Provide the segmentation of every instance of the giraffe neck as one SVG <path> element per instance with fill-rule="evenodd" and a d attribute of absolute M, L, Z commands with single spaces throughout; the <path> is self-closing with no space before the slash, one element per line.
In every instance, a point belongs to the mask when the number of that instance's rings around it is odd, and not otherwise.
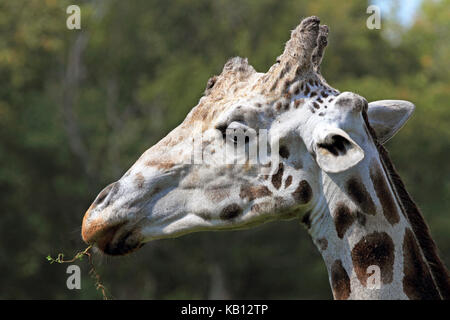
<path fill-rule="evenodd" d="M 449 278 L 445 268 L 435 252 L 434 243 L 429 236 L 426 224 L 421 219 L 420 231 L 428 236 L 426 248 L 421 240 L 424 236 L 417 237 L 418 227 L 416 222 L 411 223 L 411 214 L 416 219 L 420 212 L 411 213 L 398 193 L 396 186 L 392 184 L 392 176 L 386 168 L 386 155 L 379 155 L 377 151 L 371 156 L 367 156 L 361 164 L 347 172 L 333 175 L 323 174 L 322 181 L 324 196 L 317 201 L 315 208 L 308 217 L 310 227 L 309 231 L 326 264 L 333 293 L 335 299 L 440 299 L 449 297 Z"/>
<path fill-rule="evenodd" d="M 350 173 L 332 176 L 324 174 L 322 178 L 324 197 L 318 201 L 311 214 L 305 216 L 313 239 L 323 256 L 328 270 L 334 297 L 338 299 L 435 299 L 450 298 L 450 282 L 447 270 L 437 255 L 436 248 L 421 214 L 406 191 L 389 158 L 385 149 L 378 142 L 364 111 L 363 116 L 369 138 L 370 151 L 363 162 Z M 322 98 L 333 99 L 334 90 L 329 96 L 325 88 L 321 91 L 321 87 L 311 80 L 299 87 L 302 97 L 314 101 L 309 104 L 312 112 L 323 107 L 332 100 L 323 101 Z M 379 285 L 377 281 L 378 273 L 380 278 Z M 296 82 L 291 86 L 296 89 Z"/>

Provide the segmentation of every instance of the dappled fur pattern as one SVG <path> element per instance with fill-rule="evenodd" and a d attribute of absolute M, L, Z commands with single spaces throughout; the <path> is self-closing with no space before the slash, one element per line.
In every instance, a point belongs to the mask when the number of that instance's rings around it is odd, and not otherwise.
<path fill-rule="evenodd" d="M 386 149 L 378 141 L 375 132 L 369 123 L 367 113 L 364 109 L 363 116 L 366 125 L 375 143 L 380 155 L 381 162 L 386 172 L 392 188 L 397 196 L 405 216 L 411 225 L 415 236 L 425 258 L 428 266 L 431 272 L 434 283 L 438 290 L 442 299 L 450 300 L 450 279 L 448 271 L 438 254 L 436 245 L 431 237 L 429 229 L 419 209 L 407 191 L 403 182 L 395 169 Z"/>

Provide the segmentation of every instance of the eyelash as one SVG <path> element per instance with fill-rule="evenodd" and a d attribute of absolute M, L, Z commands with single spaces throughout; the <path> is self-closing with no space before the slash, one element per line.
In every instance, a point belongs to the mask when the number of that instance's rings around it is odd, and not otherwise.
<path fill-rule="evenodd" d="M 228 125 L 222 125 L 215 128 L 220 131 L 224 140 L 226 139 L 226 130 L 228 129 Z M 245 136 L 245 144 L 248 144 L 249 142 L 249 137 L 247 136 Z M 238 140 L 237 141 L 237 136 L 234 136 L 233 139 L 234 144 L 236 144 Z"/>
<path fill-rule="evenodd" d="M 228 126 L 226 125 L 220 125 L 222 126 L 218 126 L 216 129 L 220 131 L 222 135 L 222 137 L 225 141 L 226 137 L 226 130 Z"/>

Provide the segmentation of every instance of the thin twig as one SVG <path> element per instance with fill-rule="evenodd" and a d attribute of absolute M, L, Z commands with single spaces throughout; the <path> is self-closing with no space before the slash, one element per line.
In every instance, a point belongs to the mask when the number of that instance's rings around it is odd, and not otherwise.
<path fill-rule="evenodd" d="M 69 260 L 64 260 L 64 253 L 59 253 L 56 259 L 53 258 L 48 254 L 47 259 L 51 264 L 56 263 L 62 264 L 63 263 L 70 263 L 80 259 L 80 262 L 85 254 L 88 258 L 89 264 L 91 268 L 89 274 L 95 281 L 95 286 L 97 291 L 100 289 L 104 300 L 108 300 L 113 297 L 108 297 L 107 290 L 103 284 L 100 276 L 96 270 L 93 262 L 91 253 L 89 251 L 94 246 L 90 245 L 84 250 L 75 254 L 73 258 Z"/>

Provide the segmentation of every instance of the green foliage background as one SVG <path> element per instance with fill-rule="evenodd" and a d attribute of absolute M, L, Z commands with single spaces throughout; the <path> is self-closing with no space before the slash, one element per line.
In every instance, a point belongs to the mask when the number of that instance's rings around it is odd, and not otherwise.
<path fill-rule="evenodd" d="M 209 77 L 219 73 L 229 57 L 239 55 L 247 58 L 258 71 L 266 71 L 282 51 L 292 29 L 306 16 L 317 15 L 330 27 L 329 45 L 322 66 L 322 72 L 330 84 L 342 91 L 354 91 L 371 101 L 382 99 L 406 99 L 416 104 L 416 112 L 409 122 L 387 146 L 408 189 L 422 210 L 446 264 L 450 266 L 450 194 L 449 141 L 450 135 L 448 102 L 450 98 L 450 1 L 424 1 L 412 26 L 407 28 L 397 23 L 394 15 L 383 17 L 381 30 L 369 30 L 366 25 L 368 3 L 364 1 L 249 0 L 91 1 L 77 1 L 82 13 L 81 32 L 66 29 L 66 7 L 73 2 L 52 0 L 0 0 L 0 299 L 101 299 L 88 274 L 89 265 L 82 261 L 82 290 L 69 291 L 66 287 L 66 265 L 49 265 L 45 257 L 62 251 L 69 255 L 85 247 L 80 236 L 82 216 L 98 192 L 107 184 L 118 179 L 146 149 L 163 137 L 180 122 L 200 98 Z M 179 239 L 154 241 L 133 255 L 122 258 L 97 258 L 98 270 L 114 298 L 127 299 L 225 298 L 328 299 L 332 297 L 324 264 L 306 232 L 296 221 L 269 224 L 247 231 L 192 234 Z"/>

